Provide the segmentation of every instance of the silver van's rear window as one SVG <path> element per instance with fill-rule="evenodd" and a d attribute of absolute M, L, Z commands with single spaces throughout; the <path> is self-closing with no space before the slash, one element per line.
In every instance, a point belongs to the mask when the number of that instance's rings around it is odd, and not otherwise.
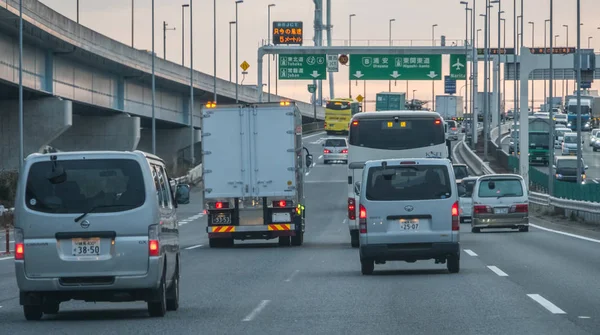
<path fill-rule="evenodd" d="M 325 146 L 332 147 L 346 147 L 346 141 L 343 139 L 327 139 L 325 142 Z"/>
<path fill-rule="evenodd" d="M 521 197 L 524 193 L 522 184 L 519 179 L 492 179 L 490 180 L 484 180 L 480 183 L 478 192 L 478 196 L 483 198 L 486 197 Z"/>
<path fill-rule="evenodd" d="M 84 213 L 91 210 L 95 213 L 117 212 L 128 210 L 142 206 L 145 201 L 145 190 L 142 172 L 141 168 L 137 161 L 129 159 L 105 159 L 63 160 L 58 159 L 55 167 L 53 161 L 35 162 L 31 167 L 28 175 L 25 196 L 26 206 L 32 210 L 41 212 L 62 214 L 73 213 Z M 64 170 L 64 174 L 60 174 Z"/>
<path fill-rule="evenodd" d="M 373 167 L 369 169 L 367 178 L 366 199 L 373 201 L 391 201 L 414 200 L 423 200 L 444 199 L 452 196 L 451 185 L 455 180 L 450 181 L 447 167 L 442 165 L 411 165 L 409 166 L 396 166 L 384 168 L 382 167 Z"/>

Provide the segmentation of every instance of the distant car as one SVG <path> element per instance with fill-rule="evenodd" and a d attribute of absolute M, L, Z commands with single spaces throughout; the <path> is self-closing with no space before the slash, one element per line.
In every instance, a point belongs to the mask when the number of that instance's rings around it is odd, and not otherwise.
<path fill-rule="evenodd" d="M 599 136 L 598 135 L 600 131 L 600 129 L 593 129 L 590 134 L 590 138 L 589 145 L 592 146 L 593 146 L 598 139 Z"/>
<path fill-rule="evenodd" d="M 459 195 L 460 219 L 460 223 L 472 223 L 472 197 L 473 189 L 477 181 L 478 177 L 468 177 L 456 182 L 457 186 Z"/>
<path fill-rule="evenodd" d="M 561 125 L 567 126 L 568 123 L 568 119 L 566 114 L 555 114 L 554 116 L 555 124 L 558 125 L 560 124 Z"/>
<path fill-rule="evenodd" d="M 465 178 L 469 177 L 469 175 L 468 168 L 466 164 L 453 164 L 453 168 L 456 180 L 459 181 Z"/>
<path fill-rule="evenodd" d="M 509 143 L 509 150 L 508 148 L 509 154 L 513 154 L 515 151 L 518 152 L 518 146 L 520 130 L 517 127 L 517 131 L 511 133 L 511 137 Z"/>
<path fill-rule="evenodd" d="M 495 175 L 488 175 L 478 178 L 472 194 L 473 210 L 473 217 L 471 225 L 473 233 L 478 233 L 484 228 L 507 228 L 518 229 L 522 232 L 526 232 L 529 230 L 528 199 L 527 187 L 524 180 L 521 176 L 514 174 L 499 174 Z"/>
<path fill-rule="evenodd" d="M 555 133 L 555 149 L 561 149 L 564 139 L 564 134 L 572 132 L 570 129 L 566 128 L 563 126 L 558 126 L 555 130 L 554 135 Z"/>
<path fill-rule="evenodd" d="M 323 144 L 323 155 L 324 163 L 328 164 L 334 161 L 342 161 L 347 164 L 348 160 L 348 144 L 346 138 L 327 138 Z"/>
<path fill-rule="evenodd" d="M 573 132 L 569 132 L 571 133 L 565 133 L 564 136 L 564 140 L 562 144 L 562 155 L 576 155 L 577 153 L 577 133 Z"/>
<path fill-rule="evenodd" d="M 556 180 L 560 181 L 571 182 L 577 182 L 577 157 L 571 156 L 557 156 L 555 159 L 554 170 L 555 168 L 555 176 Z M 586 180 L 586 175 L 585 171 L 589 168 L 587 167 L 582 158 L 581 163 L 582 169 L 581 173 L 583 182 Z"/>
<path fill-rule="evenodd" d="M 512 110 L 508 110 L 506 113 L 506 119 L 509 120 L 513 120 L 514 118 L 514 111 Z"/>
<path fill-rule="evenodd" d="M 446 121 L 447 127 L 447 135 L 449 140 L 458 140 L 459 131 L 458 127 L 457 122 L 453 120 L 448 120 L 450 121 Z"/>

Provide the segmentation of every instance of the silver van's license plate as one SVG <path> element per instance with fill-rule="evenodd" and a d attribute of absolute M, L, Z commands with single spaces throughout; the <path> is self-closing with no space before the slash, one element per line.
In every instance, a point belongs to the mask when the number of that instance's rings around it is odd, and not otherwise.
<path fill-rule="evenodd" d="M 96 256 L 100 255 L 101 248 L 100 247 L 100 238 L 72 238 L 72 256 Z"/>

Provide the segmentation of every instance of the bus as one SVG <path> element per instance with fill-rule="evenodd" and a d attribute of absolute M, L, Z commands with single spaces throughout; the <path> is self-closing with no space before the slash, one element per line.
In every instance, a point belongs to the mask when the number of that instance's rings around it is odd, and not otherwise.
<path fill-rule="evenodd" d="M 335 134 L 333 133 L 347 135 L 351 117 L 360 112 L 360 104 L 352 99 L 341 98 L 343 99 L 334 99 L 327 101 L 325 108 L 325 123 L 324 127 L 328 135 Z"/>
<path fill-rule="evenodd" d="M 348 221 L 352 247 L 356 248 L 359 246 L 358 203 L 363 166 L 366 161 L 383 159 L 404 158 L 450 158 L 450 141 L 446 139 L 445 123 L 442 117 L 437 112 L 421 111 L 414 111 L 386 111 L 374 113 L 359 113 L 352 118 L 349 132 L 348 151 Z"/>

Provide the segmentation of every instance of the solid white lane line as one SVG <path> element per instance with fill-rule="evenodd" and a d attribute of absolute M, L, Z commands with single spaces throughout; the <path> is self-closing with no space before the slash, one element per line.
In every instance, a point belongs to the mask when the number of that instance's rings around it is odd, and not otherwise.
<path fill-rule="evenodd" d="M 475 257 L 478 256 L 476 253 L 469 249 L 464 249 L 464 252 L 471 256 Z"/>
<path fill-rule="evenodd" d="M 488 268 L 499 276 L 504 277 L 509 275 L 507 274 L 498 268 L 499 267 L 493 266 L 487 266 Z"/>
<path fill-rule="evenodd" d="M 600 240 L 586 237 L 578 235 L 560 231 L 547 228 L 533 224 L 530 223 L 530 226 L 534 227 L 541 230 L 558 234 L 575 238 L 587 241 L 596 243 L 600 243 Z"/>
<path fill-rule="evenodd" d="M 285 281 L 286 282 L 290 282 L 295 276 L 296 275 L 298 274 L 299 270 L 295 270 Z"/>
<path fill-rule="evenodd" d="M 270 301 L 271 300 L 262 300 L 256 308 L 241 321 L 251 321 L 267 306 Z"/>
<path fill-rule="evenodd" d="M 4 257 L 0 258 L 0 261 L 13 259 L 15 258 L 11 256 L 9 257 Z"/>
<path fill-rule="evenodd" d="M 342 224 L 346 224 L 347 222 L 347 218 L 345 218 L 342 222 Z"/>
<path fill-rule="evenodd" d="M 191 246 L 184 249 L 186 250 L 190 250 L 202 247 L 204 245 L 200 244 L 199 245 Z"/>
<path fill-rule="evenodd" d="M 549 311 L 554 314 L 567 314 L 563 310 L 558 307 L 551 302 L 541 296 L 542 295 L 536 294 L 527 294 L 530 298 L 537 302 Z"/>
<path fill-rule="evenodd" d="M 579 319 L 590 319 L 590 317 L 588 316 L 578 316 Z"/>

